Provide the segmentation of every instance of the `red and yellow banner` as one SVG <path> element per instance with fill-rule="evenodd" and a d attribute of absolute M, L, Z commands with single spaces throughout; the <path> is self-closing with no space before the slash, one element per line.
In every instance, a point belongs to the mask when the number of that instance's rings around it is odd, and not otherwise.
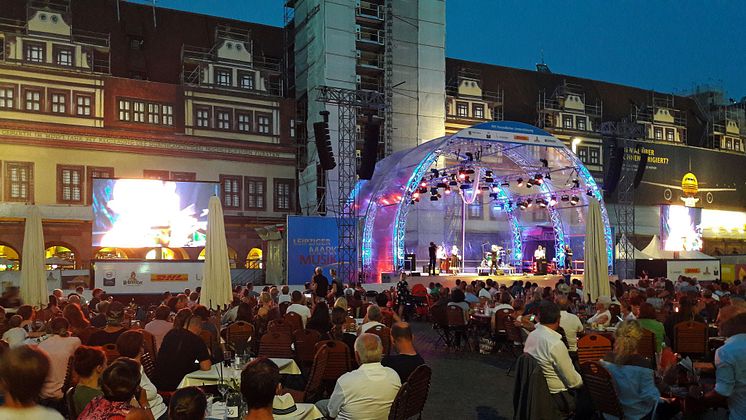
<path fill-rule="evenodd" d="M 188 274 L 151 274 L 149 279 L 153 282 L 184 282 L 188 281 Z"/>

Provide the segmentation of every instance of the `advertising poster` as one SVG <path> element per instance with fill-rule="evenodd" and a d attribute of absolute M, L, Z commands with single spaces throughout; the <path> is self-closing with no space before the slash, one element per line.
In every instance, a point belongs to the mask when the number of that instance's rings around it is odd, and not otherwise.
<path fill-rule="evenodd" d="M 721 278 L 720 264 L 720 260 L 714 259 L 710 260 L 667 260 L 667 278 L 675 281 L 681 275 L 689 277 L 694 277 L 699 281 L 713 281 Z"/>
<path fill-rule="evenodd" d="M 336 220 L 332 217 L 308 216 L 288 216 L 287 241 L 287 269 L 289 285 L 301 285 L 312 280 L 315 267 L 323 267 L 325 277 L 329 278 L 329 269 L 337 269 L 337 254 L 338 234 Z"/>
<path fill-rule="evenodd" d="M 167 291 L 176 292 L 189 288 L 193 290 L 197 287 L 201 286 L 203 262 L 150 262 L 96 262 L 94 266 L 95 286 L 104 290 L 110 294 L 153 294 Z"/>
<path fill-rule="evenodd" d="M 74 290 L 80 286 L 86 289 L 91 289 L 90 270 L 63 270 L 61 273 L 61 283 L 60 288 L 64 290 Z"/>

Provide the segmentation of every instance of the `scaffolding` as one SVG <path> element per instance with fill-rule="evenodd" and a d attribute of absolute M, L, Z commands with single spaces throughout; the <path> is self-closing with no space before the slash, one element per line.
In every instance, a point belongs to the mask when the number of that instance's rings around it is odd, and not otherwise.
<path fill-rule="evenodd" d="M 603 104 L 601 100 L 592 101 L 587 97 L 583 86 L 578 84 L 569 83 L 564 79 L 562 83 L 556 87 L 551 95 L 547 95 L 546 91 L 542 90 L 539 94 L 539 100 L 537 103 L 537 126 L 541 128 L 564 128 L 562 121 L 554 122 L 554 117 L 563 112 L 569 112 L 574 114 L 587 116 L 594 125 L 603 117 Z M 573 106 L 569 105 L 568 100 L 571 96 L 579 99 L 582 106 Z M 574 128 L 581 131 L 590 130 L 592 126 L 587 125 L 583 128 Z"/>

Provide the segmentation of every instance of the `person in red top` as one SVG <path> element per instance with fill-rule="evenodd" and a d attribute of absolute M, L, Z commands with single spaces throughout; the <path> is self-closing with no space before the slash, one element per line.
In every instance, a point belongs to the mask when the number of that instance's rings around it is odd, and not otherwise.
<path fill-rule="evenodd" d="M 139 387 L 141 376 L 139 363 L 132 359 L 126 358 L 119 358 L 106 368 L 101 378 L 102 396 L 95 397 L 84 409 L 78 418 L 80 420 L 154 420 L 148 404 L 146 392 Z"/>

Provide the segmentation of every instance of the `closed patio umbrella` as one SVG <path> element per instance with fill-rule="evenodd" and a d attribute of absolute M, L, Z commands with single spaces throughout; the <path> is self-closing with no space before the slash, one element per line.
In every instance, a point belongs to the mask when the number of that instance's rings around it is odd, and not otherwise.
<path fill-rule="evenodd" d="M 585 265 L 584 280 L 586 285 L 586 289 L 591 301 L 595 302 L 599 296 L 610 296 L 610 288 L 609 283 L 607 246 L 604 233 L 604 227 L 599 202 L 591 197 L 589 204 L 586 227 L 585 242 Z"/>
<path fill-rule="evenodd" d="M 43 307 L 48 301 L 49 292 L 47 288 L 45 265 L 45 251 L 41 216 L 37 205 L 30 206 L 26 217 L 23 246 L 22 250 L 21 283 L 20 287 L 21 297 L 24 303 L 38 307 Z"/>
<path fill-rule="evenodd" d="M 209 200 L 208 211 L 208 219 L 201 295 L 200 303 L 212 309 L 218 309 L 232 302 L 232 293 L 230 267 L 223 215 L 222 206 L 219 197 L 214 196 Z"/>

